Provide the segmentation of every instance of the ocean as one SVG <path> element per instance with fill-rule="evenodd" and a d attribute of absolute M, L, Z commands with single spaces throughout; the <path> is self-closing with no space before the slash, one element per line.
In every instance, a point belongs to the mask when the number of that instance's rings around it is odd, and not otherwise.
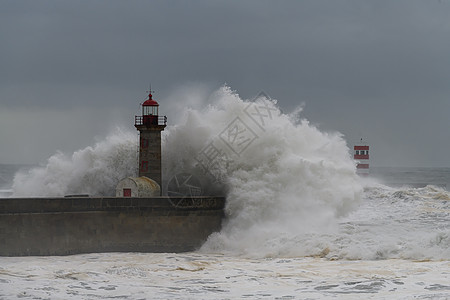
<path fill-rule="evenodd" d="M 99 253 L 52 257 L 0 257 L 0 299 L 192 299 L 450 299 L 450 192 L 429 182 L 428 186 L 417 188 L 404 186 L 395 188 L 375 183 L 365 185 L 363 200 L 357 209 L 345 217 L 339 219 L 338 228 L 334 233 L 310 233 L 284 243 L 292 248 L 317 249 L 305 256 L 286 253 L 271 253 L 261 257 L 254 257 L 249 253 L 233 253 L 202 249 L 196 252 L 176 254 L 172 253 Z M 399 180 L 404 179 L 403 172 L 408 172 L 408 179 L 423 183 L 428 181 L 428 177 L 422 177 L 424 172 L 438 177 L 444 174 L 450 179 L 450 169 L 427 169 L 399 168 Z M 389 168 L 388 177 L 396 175 L 395 168 Z M 377 175 L 383 172 L 377 169 Z"/>
<path fill-rule="evenodd" d="M 322 131 L 297 116 L 299 112 L 287 116 L 278 110 L 274 101 L 258 100 L 254 102 L 244 100 L 225 87 L 208 100 L 213 103 L 203 110 L 190 110 L 183 121 L 165 130 L 163 140 L 163 173 L 166 182 L 179 173 L 190 173 L 196 176 L 203 194 L 221 193 L 227 196 L 226 218 L 220 232 L 212 234 L 199 250 L 187 253 L 97 253 L 52 257 L 0 257 L 0 299 L 343 299 L 450 299 L 450 168 L 371 168 L 371 177 L 358 178 L 347 143 L 341 134 Z M 119 179 L 136 174 L 136 133 L 119 130 L 94 145 L 69 154 L 57 153 L 40 166 L 22 166 L 0 165 L 0 188 L 5 196 L 61 196 L 71 193 L 105 195 L 112 193 Z"/>

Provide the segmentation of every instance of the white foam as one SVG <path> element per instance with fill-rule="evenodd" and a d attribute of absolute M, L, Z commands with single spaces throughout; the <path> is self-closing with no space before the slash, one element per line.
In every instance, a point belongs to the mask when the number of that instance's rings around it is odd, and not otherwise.
<path fill-rule="evenodd" d="M 401 260 L 351 261 L 332 261 L 314 258 L 274 258 L 250 259 L 232 256 L 199 254 L 195 253 L 172 254 L 162 253 L 102 253 L 69 256 L 47 257 L 0 257 L 0 299 L 28 298 L 33 299 L 110 299 L 114 298 L 129 299 L 195 299 L 263 299 L 448 299 L 449 289 L 448 272 L 450 265 L 448 261 L 416 262 Z"/>
<path fill-rule="evenodd" d="M 254 257 L 284 257 L 319 256 L 331 259 L 353 259 L 364 260 L 397 258 L 404 259 L 450 259 L 450 233 L 448 217 L 450 213 L 450 193 L 443 189 L 431 186 L 422 189 L 406 188 L 389 188 L 367 178 L 362 180 L 355 175 L 355 166 L 345 142 L 340 134 L 322 132 L 301 118 L 301 106 L 291 115 L 281 113 L 275 102 L 262 98 L 254 102 L 242 99 L 226 86 L 208 96 L 193 92 L 191 103 L 210 103 L 201 110 L 193 108 L 187 110 L 181 123 L 167 127 L 163 134 L 163 186 L 174 174 L 187 172 L 196 175 L 205 194 L 221 194 L 227 196 L 226 213 L 227 219 L 221 232 L 211 235 L 201 251 L 246 255 Z M 16 174 L 13 187 L 14 196 L 62 196 L 69 194 L 113 195 L 117 182 L 124 177 L 136 175 L 136 155 L 137 131 L 117 130 L 93 146 L 77 151 L 70 155 L 59 152 L 49 158 L 46 165 Z"/>
<path fill-rule="evenodd" d="M 362 188 L 355 173 L 355 164 L 350 155 L 346 143 L 341 134 L 322 132 L 300 117 L 301 107 L 297 108 L 292 115 L 283 114 L 277 106 L 276 101 L 262 98 L 251 101 L 242 99 L 228 87 L 224 86 L 206 98 L 191 103 L 210 103 L 201 110 L 192 108 L 187 110 L 182 123 L 169 126 L 163 132 L 163 186 L 175 174 L 185 172 L 194 174 L 199 178 L 205 193 L 227 195 L 226 211 L 227 221 L 222 231 L 210 237 L 203 251 L 228 251 L 259 256 L 308 255 L 323 251 L 323 245 L 303 241 L 312 234 L 326 234 L 335 232 L 338 228 L 338 218 L 346 214 L 358 205 L 362 194 Z M 68 194 L 113 195 L 116 183 L 125 176 L 136 175 L 136 133 L 118 130 L 92 147 L 87 147 L 70 155 L 58 152 L 50 158 L 45 166 L 16 174 L 13 187 L 14 196 L 61 196 Z M 204 97 L 205 93 L 192 93 L 196 97 Z"/>
<path fill-rule="evenodd" d="M 116 131 L 94 145 L 77 151 L 70 155 L 60 152 L 50 157 L 45 165 L 26 171 L 20 171 L 14 176 L 13 191 L 13 197 L 50 196 L 63 196 L 67 194 L 111 195 L 115 194 L 115 186 L 120 179 L 136 174 L 136 135 L 134 134 L 117 129 Z"/>
<path fill-rule="evenodd" d="M 227 194 L 227 204 L 226 209 L 228 220 L 221 232 L 210 237 L 203 251 L 229 251 L 260 256 L 306 254 L 305 249 L 300 247 L 294 247 L 290 242 L 300 235 L 309 234 L 313 232 L 333 232 L 337 223 L 337 218 L 347 213 L 359 203 L 362 192 L 362 188 L 356 175 L 354 162 L 350 157 L 348 147 L 340 134 L 322 132 L 305 120 L 298 120 L 299 109 L 295 111 L 295 115 L 282 114 L 275 102 L 261 97 L 254 102 L 242 100 L 238 95 L 227 87 L 223 87 L 209 98 L 210 105 L 202 111 L 188 110 L 184 123 L 169 128 L 164 147 L 166 178 L 182 172 L 190 172 L 221 181 L 222 191 Z M 208 164 L 205 158 L 206 151 L 221 153 L 213 164 Z"/>
<path fill-rule="evenodd" d="M 364 201 L 359 209 L 346 218 L 342 219 L 342 231 L 330 241 L 336 251 L 336 255 L 342 258 L 359 259 L 374 259 L 395 258 L 425 260 L 430 259 L 450 259 L 450 232 L 448 218 L 450 214 L 450 193 L 441 188 L 436 187 L 396 189 L 380 185 L 365 188 Z"/>
<path fill-rule="evenodd" d="M 184 122 L 168 129 L 165 142 L 165 174 L 167 178 L 179 172 L 189 172 L 221 182 L 220 191 L 227 194 L 227 219 L 221 232 L 213 234 L 202 248 L 202 252 L 215 252 L 236 254 L 254 257 L 282 257 L 319 256 L 331 259 L 449 259 L 450 234 L 448 224 L 450 196 L 445 190 L 433 187 L 425 189 L 397 189 L 386 187 L 369 178 L 355 177 L 355 167 L 345 142 L 340 134 L 322 132 L 304 120 L 298 118 L 300 109 L 293 115 L 282 114 L 273 102 L 261 99 L 254 102 L 244 100 L 225 86 L 207 100 L 210 105 L 202 111 L 188 110 Z M 244 124 L 255 134 L 254 140 L 244 149 L 229 147 L 227 137 L 228 129 L 233 129 L 235 119 Z M 225 154 L 224 158 L 209 166 L 203 160 L 203 152 L 217 150 Z M 256 124 L 255 106 L 264 114 L 264 127 Z M 242 141 L 253 136 L 248 134 Z M 363 194 L 362 185 L 366 188 Z M 245 128 L 237 126 L 241 131 Z"/>

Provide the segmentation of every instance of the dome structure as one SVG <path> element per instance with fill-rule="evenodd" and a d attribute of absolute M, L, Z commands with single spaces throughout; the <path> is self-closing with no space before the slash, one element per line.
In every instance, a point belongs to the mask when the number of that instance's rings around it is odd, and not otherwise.
<path fill-rule="evenodd" d="M 161 190 L 159 184 L 155 181 L 147 177 L 144 176 L 140 177 L 130 177 L 123 179 L 117 184 L 116 189 L 116 197 L 156 197 L 160 196 Z"/>
<path fill-rule="evenodd" d="M 159 106 L 159 105 L 156 101 L 152 99 L 152 95 L 153 94 L 149 93 L 148 98 L 142 105 L 143 106 Z"/>

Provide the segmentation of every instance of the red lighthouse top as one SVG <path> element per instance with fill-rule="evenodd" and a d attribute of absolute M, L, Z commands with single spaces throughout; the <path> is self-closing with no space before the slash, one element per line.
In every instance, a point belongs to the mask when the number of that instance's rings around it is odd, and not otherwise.
<path fill-rule="evenodd" d="M 156 101 L 152 99 L 151 90 L 148 95 L 148 99 L 143 103 L 141 104 L 142 108 L 142 116 L 135 116 L 135 127 L 143 125 L 149 127 L 162 128 L 161 131 L 166 125 L 167 120 L 166 116 L 159 116 L 158 113 L 159 105 Z"/>
<path fill-rule="evenodd" d="M 144 106 L 159 106 L 159 105 L 156 101 L 152 99 L 152 95 L 150 91 L 148 97 L 148 99 L 141 105 Z"/>

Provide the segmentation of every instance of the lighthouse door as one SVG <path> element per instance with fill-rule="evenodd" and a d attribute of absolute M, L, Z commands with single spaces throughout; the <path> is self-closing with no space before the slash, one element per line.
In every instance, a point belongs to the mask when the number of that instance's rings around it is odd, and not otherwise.
<path fill-rule="evenodd" d="M 124 188 L 123 191 L 123 197 L 131 197 L 131 189 L 129 188 Z"/>

